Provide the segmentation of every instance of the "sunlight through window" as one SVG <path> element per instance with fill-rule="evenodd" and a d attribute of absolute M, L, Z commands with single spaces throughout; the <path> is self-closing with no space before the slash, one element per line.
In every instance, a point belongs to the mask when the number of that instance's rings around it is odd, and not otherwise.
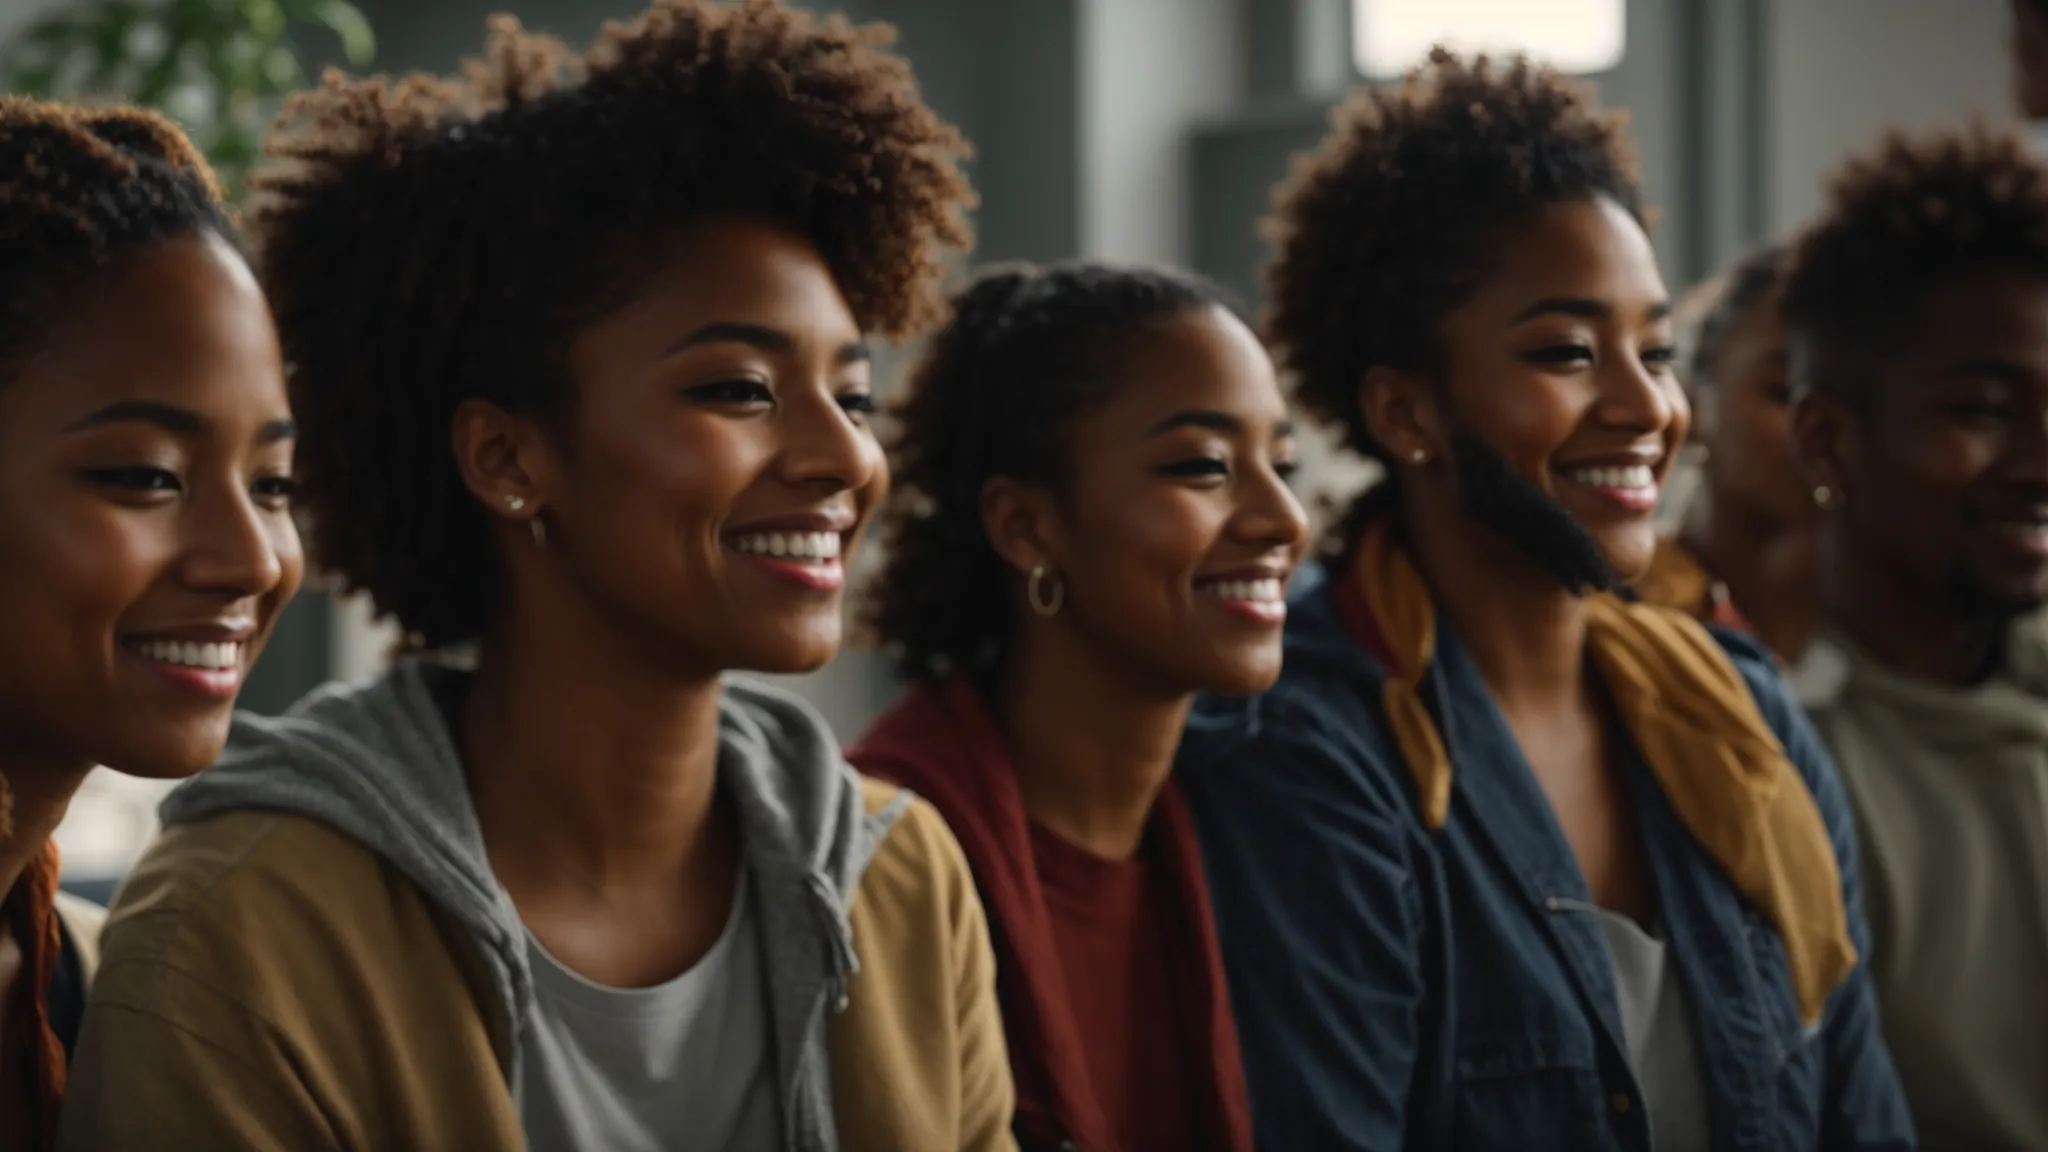
<path fill-rule="evenodd" d="M 1353 55 L 1358 70 L 1367 77 L 1397 76 L 1416 64 L 1433 45 L 1440 43 L 1464 52 L 1524 52 L 1568 73 L 1585 74 L 1608 71 L 1621 61 L 1625 45 L 1625 0 L 1353 0 Z"/>

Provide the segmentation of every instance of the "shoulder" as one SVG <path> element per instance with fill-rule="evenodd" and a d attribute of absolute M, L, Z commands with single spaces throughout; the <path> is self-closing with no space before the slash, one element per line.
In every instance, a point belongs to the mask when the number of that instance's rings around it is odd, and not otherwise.
<path fill-rule="evenodd" d="M 410 886 L 394 883 L 377 856 L 361 844 L 314 819 L 246 810 L 168 828 L 125 881 L 106 923 L 95 993 L 159 1015 L 174 1016 L 201 1002 L 178 989 L 196 983 L 258 1017 L 271 1017 L 321 989 L 322 981 L 348 982 L 347 971 L 384 963 L 418 941 L 417 927 L 432 914 Z"/>
<path fill-rule="evenodd" d="M 1823 818 L 1838 842 L 1846 836 L 1850 821 L 1846 797 L 1835 764 L 1772 654 L 1758 641 L 1746 634 L 1715 626 L 1707 630 L 1741 676 L 1762 717 L 1816 801 Z"/>
<path fill-rule="evenodd" d="M 885 893 L 898 900 L 908 897 L 916 902 L 949 903 L 963 890 L 972 891 L 972 883 L 963 852 L 947 824 L 931 804 L 898 784 L 861 774 L 859 782 L 866 813 L 871 818 L 899 809 L 870 861 L 856 892 L 856 900 L 865 895 Z"/>

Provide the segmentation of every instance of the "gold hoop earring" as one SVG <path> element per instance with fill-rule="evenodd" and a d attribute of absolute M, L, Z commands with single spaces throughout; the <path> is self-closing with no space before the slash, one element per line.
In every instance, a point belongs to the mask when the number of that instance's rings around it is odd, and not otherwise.
<path fill-rule="evenodd" d="M 1063 604 L 1064 586 L 1057 576 L 1051 576 L 1045 565 L 1039 564 L 1032 569 L 1027 582 L 1027 599 L 1033 612 L 1043 618 L 1049 618 L 1057 614 Z M 1050 575 L 1052 582 L 1052 591 L 1049 598 L 1043 594 L 1043 584 Z"/>

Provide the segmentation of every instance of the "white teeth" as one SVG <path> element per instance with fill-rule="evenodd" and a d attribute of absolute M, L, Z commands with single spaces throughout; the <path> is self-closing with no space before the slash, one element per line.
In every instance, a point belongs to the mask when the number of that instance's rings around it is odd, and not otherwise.
<path fill-rule="evenodd" d="M 237 642 L 204 643 L 169 641 L 142 641 L 133 645 L 139 653 L 150 659 L 184 666 L 217 671 L 238 668 L 242 662 L 242 645 Z"/>
<path fill-rule="evenodd" d="M 1653 469 L 1645 464 L 1622 467 L 1608 467 L 1577 469 L 1567 473 L 1575 481 L 1593 486 L 1620 489 L 1643 489 L 1653 487 L 1656 482 Z"/>
<path fill-rule="evenodd" d="M 753 533 L 740 536 L 734 542 L 735 550 L 745 554 L 827 561 L 838 558 L 841 548 L 841 538 L 838 532 L 777 532 L 773 533 Z"/>
<path fill-rule="evenodd" d="M 1200 584 L 1197 589 L 1206 594 L 1231 600 L 1276 602 L 1283 598 L 1284 582 L 1276 578 L 1262 578 L 1248 581 L 1211 581 Z"/>

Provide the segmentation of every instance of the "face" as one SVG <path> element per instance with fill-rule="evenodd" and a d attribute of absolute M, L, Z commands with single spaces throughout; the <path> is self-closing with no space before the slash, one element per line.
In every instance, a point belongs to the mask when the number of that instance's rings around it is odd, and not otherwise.
<path fill-rule="evenodd" d="M 1716 506 L 1736 509 L 1778 523 L 1804 523 L 1815 519 L 1809 486 L 1801 472 L 1792 446 L 1786 340 L 1775 294 L 1732 320 L 1699 401 L 1698 439 L 1708 448 L 1709 481 Z"/>
<path fill-rule="evenodd" d="M 167 241 L 118 267 L 52 332 L 50 343 L 0 388 L 0 606 L 7 642 L 0 646 L 0 719 L 11 755 L 67 766 L 101 764 L 140 776 L 187 776 L 213 762 L 226 739 L 234 696 L 303 574 L 300 545 L 289 511 L 293 435 L 278 342 L 262 294 L 241 258 L 216 239 Z"/>
<path fill-rule="evenodd" d="M 570 350 L 576 402 L 562 449 L 543 463 L 535 499 L 550 539 L 538 550 L 518 531 L 508 543 L 531 559 L 560 564 L 597 611 L 691 674 L 743 669 L 782 673 L 814 670 L 829 661 L 841 644 L 841 594 L 852 549 L 887 486 L 886 466 L 868 420 L 873 409 L 867 346 L 827 266 L 806 241 L 764 224 L 714 219 L 679 237 L 673 258 L 631 303 L 584 329 Z"/>
<path fill-rule="evenodd" d="M 1531 557 L 1570 587 L 1599 586 L 1642 575 L 1658 543 L 1653 518 L 1662 483 L 1687 430 L 1688 410 L 1671 368 L 1673 338 L 1667 297 L 1647 236 L 1622 208 L 1604 199 L 1550 205 L 1500 247 L 1497 265 L 1479 289 L 1443 321 L 1441 337 L 1448 354 L 1445 381 L 1404 410 L 1384 385 L 1368 381 L 1366 408 L 1378 434 L 1400 460 L 1424 451 L 1417 484 L 1449 487 L 1467 518 Z"/>
<path fill-rule="evenodd" d="M 1070 487 L 1050 503 L 1044 560 L 1065 588 L 1063 608 L 1049 623 L 1071 629 L 1166 692 L 1262 692 L 1280 673 L 1285 583 L 1306 545 L 1306 518 L 1285 480 L 1295 464 L 1291 428 L 1270 359 L 1247 327 L 1222 309 L 1208 309 L 1162 322 L 1136 340 L 1108 402 L 1079 419 L 1072 431 Z"/>
<path fill-rule="evenodd" d="M 2017 615 L 2048 600 L 2048 281 L 2011 274 L 1982 273 L 1950 282 L 1931 292 L 1911 344 L 1875 365 L 1867 409 L 1861 412 L 1822 392 L 1802 394 L 1795 415 L 1799 447 L 1816 481 L 1842 493 L 1834 528 L 1845 563 L 1874 566 L 1929 602 L 1953 605 L 1960 614 Z"/>

